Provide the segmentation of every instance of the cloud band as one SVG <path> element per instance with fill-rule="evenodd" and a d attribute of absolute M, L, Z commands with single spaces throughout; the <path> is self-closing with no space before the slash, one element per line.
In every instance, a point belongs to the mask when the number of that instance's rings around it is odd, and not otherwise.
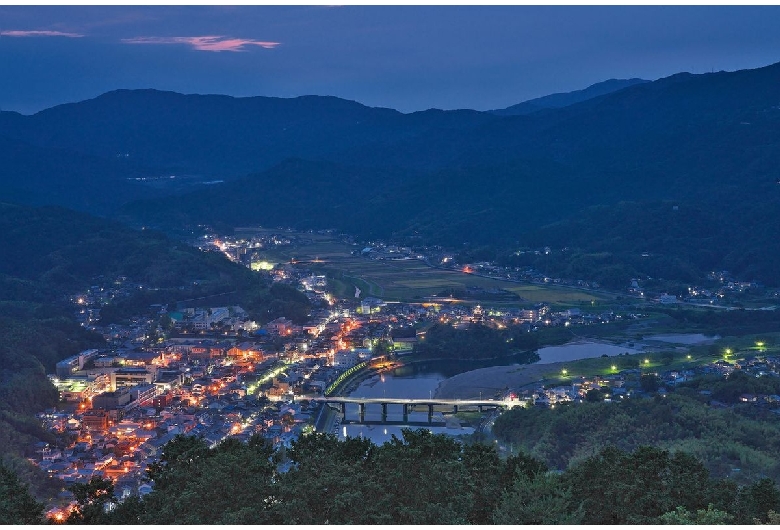
<path fill-rule="evenodd" d="M 85 36 L 83 34 L 46 30 L 5 30 L 0 32 L 0 36 L 15 37 L 57 37 L 80 38 Z"/>
<path fill-rule="evenodd" d="M 209 36 L 175 37 L 139 37 L 122 39 L 122 42 L 128 44 L 185 44 L 190 46 L 195 50 L 216 52 L 227 51 L 235 52 L 246 51 L 246 47 L 251 46 L 255 46 L 273 50 L 280 42 L 260 41 L 249 39 L 231 38 L 223 36 L 207 35 Z"/>

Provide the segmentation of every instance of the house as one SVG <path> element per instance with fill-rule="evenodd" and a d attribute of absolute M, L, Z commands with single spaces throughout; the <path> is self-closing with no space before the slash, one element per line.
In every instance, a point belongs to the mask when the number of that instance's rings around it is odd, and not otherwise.
<path fill-rule="evenodd" d="M 405 350 L 414 348 L 418 341 L 417 337 L 400 337 L 394 338 L 392 340 L 393 349 Z"/>
<path fill-rule="evenodd" d="M 285 381 L 281 381 L 275 378 L 273 381 L 272 387 L 267 391 L 268 398 L 272 398 L 281 399 L 285 395 L 290 393 L 290 384 Z"/>
<path fill-rule="evenodd" d="M 82 416 L 81 422 L 84 427 L 91 431 L 105 431 L 109 425 L 109 415 L 104 411 L 100 410 L 86 411 Z"/>
<path fill-rule="evenodd" d="M 245 359 L 253 359 L 262 360 L 264 356 L 262 350 L 257 343 L 251 342 L 243 342 L 234 346 L 227 351 L 227 355 L 233 357 Z"/>
<path fill-rule="evenodd" d="M 282 336 L 283 335 L 288 335 L 292 334 L 293 327 L 293 322 L 283 317 L 280 317 L 268 323 L 265 328 L 270 334 Z"/>
<path fill-rule="evenodd" d="M 162 360 L 162 352 L 140 351 L 135 352 L 130 352 L 124 355 L 124 362 L 125 366 L 130 366 L 141 367 L 156 364 L 160 364 Z"/>
<path fill-rule="evenodd" d="M 358 352 L 355 350 L 338 350 L 334 355 L 333 366 L 346 369 L 351 368 L 358 364 L 360 362 Z"/>

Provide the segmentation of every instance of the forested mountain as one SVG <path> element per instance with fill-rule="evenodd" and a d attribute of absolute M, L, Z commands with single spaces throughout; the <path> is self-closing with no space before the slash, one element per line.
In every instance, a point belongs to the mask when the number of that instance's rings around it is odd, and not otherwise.
<path fill-rule="evenodd" d="M 308 299 L 293 289 L 279 288 L 241 265 L 231 262 L 219 253 L 204 253 L 193 247 L 172 240 L 160 233 L 149 230 L 137 231 L 118 223 L 57 207 L 36 208 L 0 203 L 0 285 L 0 300 L 5 303 L 3 315 L 13 319 L 52 313 L 46 307 L 56 307 L 65 297 L 103 283 L 113 284 L 118 277 L 131 285 L 139 286 L 105 307 L 107 311 L 128 301 L 144 304 L 144 311 L 152 303 L 166 304 L 195 297 L 203 297 L 228 292 L 235 293 L 230 302 L 244 306 L 256 320 L 263 321 L 278 317 L 271 308 L 274 300 L 289 302 L 290 316 L 300 321 L 308 310 Z M 49 368 L 59 359 L 39 359 Z"/>
<path fill-rule="evenodd" d="M 100 181 L 167 176 L 146 189 L 148 199 L 125 206 L 122 220 L 165 228 L 205 222 L 223 225 L 290 225 L 302 228 L 337 228 L 363 236 L 460 246 L 464 243 L 507 251 L 530 245 L 551 245 L 612 254 L 617 262 L 640 248 L 682 262 L 675 269 L 727 269 L 742 277 L 779 285 L 777 236 L 772 221 L 778 210 L 780 151 L 780 63 L 758 69 L 697 75 L 679 74 L 652 82 L 639 83 L 576 103 L 554 96 L 550 105 L 567 105 L 517 117 L 470 111 L 429 111 L 404 114 L 329 97 L 273 98 L 184 95 L 150 90 L 114 91 L 92 100 L 60 106 L 29 116 L 0 112 L 0 137 L 38 149 L 38 180 L 26 177 L 23 163 L 2 174 L 15 199 L 38 204 L 44 199 L 86 209 L 117 207 L 138 196 L 138 190 L 105 194 Z M 111 169 L 82 168 L 66 159 L 47 172 L 47 161 L 53 152 L 105 162 Z M 226 180 L 198 191 L 198 185 L 179 185 L 175 191 L 196 190 L 177 197 L 153 198 L 164 182 L 197 182 Z M 46 192 L 71 182 L 90 182 L 82 200 Z M 664 229 L 658 230 L 659 215 L 632 215 L 667 203 L 678 219 L 663 219 Z M 641 263 L 624 267 L 620 281 L 645 273 Z"/>
<path fill-rule="evenodd" d="M 63 149 L 46 147 L 7 137 L 0 133 L 0 201 L 36 205 L 60 205 L 107 216 L 121 202 L 158 195 L 154 190 L 130 180 L 142 175 L 150 175 L 149 171 L 133 163 L 117 159 L 109 159 Z"/>
<path fill-rule="evenodd" d="M 503 442 L 516 444 L 554 468 L 562 469 L 593 455 L 610 445 L 631 453 L 644 445 L 651 445 L 670 451 L 685 451 L 700 459 L 714 477 L 731 479 L 744 484 L 767 478 L 775 481 L 780 479 L 780 462 L 776 445 L 778 426 L 770 412 L 748 407 L 739 407 L 739 396 L 753 385 L 775 385 L 776 381 L 762 381 L 748 375 L 739 375 L 709 383 L 713 396 L 704 396 L 688 388 L 678 389 L 667 396 L 648 399 L 632 399 L 610 403 L 597 402 L 543 409 L 513 410 L 496 419 L 494 432 Z M 707 399 L 722 400 L 734 406 L 728 410 L 707 406 Z"/>
<path fill-rule="evenodd" d="M 169 173 L 206 175 L 211 177 L 230 178 L 268 168 L 290 157 L 346 161 L 355 149 L 373 149 L 399 142 L 415 142 L 436 135 L 438 130 L 467 130 L 499 118 L 488 114 L 471 111 L 427 111 L 405 115 L 392 109 L 372 108 L 357 103 L 333 97 L 309 96 L 290 98 L 255 97 L 239 98 L 217 95 L 189 95 L 153 90 L 117 90 L 87 101 L 62 105 L 28 116 L 5 112 L 0 114 L 0 134 L 49 148 L 59 148 L 111 159 L 125 159 Z"/>
<path fill-rule="evenodd" d="M 649 82 L 635 77 L 630 79 L 612 79 L 591 85 L 584 89 L 565 93 L 557 93 L 533 99 L 516 104 L 503 109 L 496 109 L 489 112 L 499 115 L 507 116 L 512 115 L 524 115 L 546 109 L 560 108 L 614 92 L 634 85 Z"/>

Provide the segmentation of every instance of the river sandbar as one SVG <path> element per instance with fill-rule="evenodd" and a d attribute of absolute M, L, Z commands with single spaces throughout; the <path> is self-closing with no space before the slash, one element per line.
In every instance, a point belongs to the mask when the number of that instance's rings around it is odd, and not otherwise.
<path fill-rule="evenodd" d="M 542 380 L 544 375 L 560 371 L 566 363 L 561 361 L 556 363 L 498 366 L 483 368 L 456 375 L 442 381 L 436 390 L 435 396 L 444 399 L 455 399 L 480 398 L 480 392 L 482 398 L 492 398 L 498 393 L 502 394 L 508 388 L 517 389 L 534 384 Z"/>

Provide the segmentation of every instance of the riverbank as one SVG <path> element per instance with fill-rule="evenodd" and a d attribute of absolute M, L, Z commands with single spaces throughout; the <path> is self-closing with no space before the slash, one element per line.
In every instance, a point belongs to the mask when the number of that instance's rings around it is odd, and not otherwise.
<path fill-rule="evenodd" d="M 534 388 L 546 378 L 551 379 L 548 383 L 554 382 L 564 368 L 578 370 L 578 375 L 591 375 L 603 373 L 612 373 L 611 365 L 616 357 L 625 354 L 649 359 L 648 368 L 658 366 L 654 354 L 660 351 L 676 351 L 678 355 L 698 343 L 709 344 L 717 338 L 700 335 L 670 334 L 651 336 L 644 340 L 629 343 L 624 340 L 612 340 L 581 337 L 559 346 L 546 346 L 538 350 L 540 360 L 532 364 L 513 363 L 473 369 L 450 376 L 439 383 L 435 393 L 436 397 L 445 399 L 494 398 L 502 396 L 507 389 L 518 390 Z M 375 370 L 360 370 L 338 390 L 338 395 L 348 395 L 367 378 L 377 374 Z M 458 362 L 446 359 L 428 359 L 406 358 L 396 362 L 392 368 L 399 368 L 420 363 Z M 494 362 L 510 358 L 497 358 L 488 360 Z M 458 367 L 465 368 L 461 362 Z M 546 362 L 548 358 L 554 362 Z M 665 343 L 660 338 L 670 342 Z"/>
<path fill-rule="evenodd" d="M 600 357 L 608 351 L 613 356 L 623 353 L 637 354 L 641 352 L 633 347 L 628 347 L 616 341 L 579 337 L 561 346 L 546 346 L 538 350 L 540 360 L 532 364 L 517 364 L 506 366 L 495 366 L 478 369 L 458 374 L 443 381 L 436 390 L 436 397 L 447 399 L 460 399 L 486 397 L 497 397 L 504 394 L 508 387 L 514 390 L 536 386 L 546 375 L 559 373 L 565 366 L 582 359 Z M 561 361 L 546 362 L 551 355 Z M 567 352 L 574 357 L 565 359 Z"/>
<path fill-rule="evenodd" d="M 445 363 L 458 363 L 460 368 L 471 363 L 482 363 L 487 364 L 505 362 L 504 367 L 532 366 L 518 363 L 519 357 L 530 352 L 522 352 L 502 357 L 470 359 L 432 358 L 423 358 L 408 356 L 390 361 L 378 366 L 370 364 L 354 372 L 347 377 L 328 395 L 337 396 L 348 396 L 367 379 L 385 373 L 418 365 Z M 468 371 L 481 369 L 476 366 L 465 369 Z M 452 377 L 445 373 L 443 377 Z"/>
<path fill-rule="evenodd" d="M 558 372 L 567 364 L 559 361 L 558 363 L 499 366 L 478 369 L 453 376 L 441 382 L 435 392 L 435 397 L 445 399 L 457 399 L 480 398 L 480 393 L 483 398 L 495 397 L 496 394 L 503 393 L 507 388 L 518 389 L 535 384 L 544 378 L 546 374 Z"/>
<path fill-rule="evenodd" d="M 373 366 L 369 364 L 357 370 L 349 376 L 342 382 L 328 395 L 333 396 L 348 396 L 365 380 L 372 377 L 397 368 L 403 367 L 406 364 L 394 361 L 386 363 L 381 366 Z"/>
<path fill-rule="evenodd" d="M 508 388 L 516 389 L 528 386 L 534 386 L 547 375 L 559 372 L 569 361 L 562 362 L 500 365 L 475 369 L 449 377 L 441 382 L 435 392 L 435 396 L 441 398 L 484 398 L 497 397 Z M 368 367 L 358 371 L 342 384 L 333 395 L 344 396 L 349 395 L 367 379 L 377 375 L 386 370 L 391 370 L 419 363 L 448 361 L 452 359 L 431 359 L 409 358 L 394 362 L 392 367 L 378 370 L 374 368 Z M 583 340 L 570 343 L 577 345 L 588 342 Z M 486 361 L 496 361 L 503 358 L 493 358 Z M 598 344 L 611 344 L 605 341 L 599 341 Z M 483 359 L 469 361 L 485 361 Z"/>
<path fill-rule="evenodd" d="M 542 361 L 528 365 L 494 366 L 474 370 L 451 376 L 440 383 L 435 396 L 444 399 L 490 397 L 497 397 L 508 389 L 517 390 L 531 389 L 542 383 L 554 383 L 560 379 L 563 370 L 567 368 L 570 378 L 574 375 L 580 376 L 601 375 L 614 373 L 613 364 L 620 351 L 640 360 L 636 364 L 648 369 L 680 369 L 701 361 L 710 362 L 717 359 L 705 347 L 716 342 L 720 338 L 694 334 L 669 334 L 650 336 L 629 345 L 604 340 L 580 339 L 558 347 L 548 347 L 539 349 L 541 358 L 544 349 L 553 352 L 558 361 L 547 363 Z M 675 361 L 663 361 L 657 357 L 660 352 L 668 352 L 677 357 Z M 567 349 L 576 352 L 576 358 L 567 359 L 560 353 Z M 598 349 L 586 352 L 581 349 L 592 346 Z M 685 353 L 695 351 L 693 358 Z M 613 355 L 604 356 L 607 351 Z"/>

